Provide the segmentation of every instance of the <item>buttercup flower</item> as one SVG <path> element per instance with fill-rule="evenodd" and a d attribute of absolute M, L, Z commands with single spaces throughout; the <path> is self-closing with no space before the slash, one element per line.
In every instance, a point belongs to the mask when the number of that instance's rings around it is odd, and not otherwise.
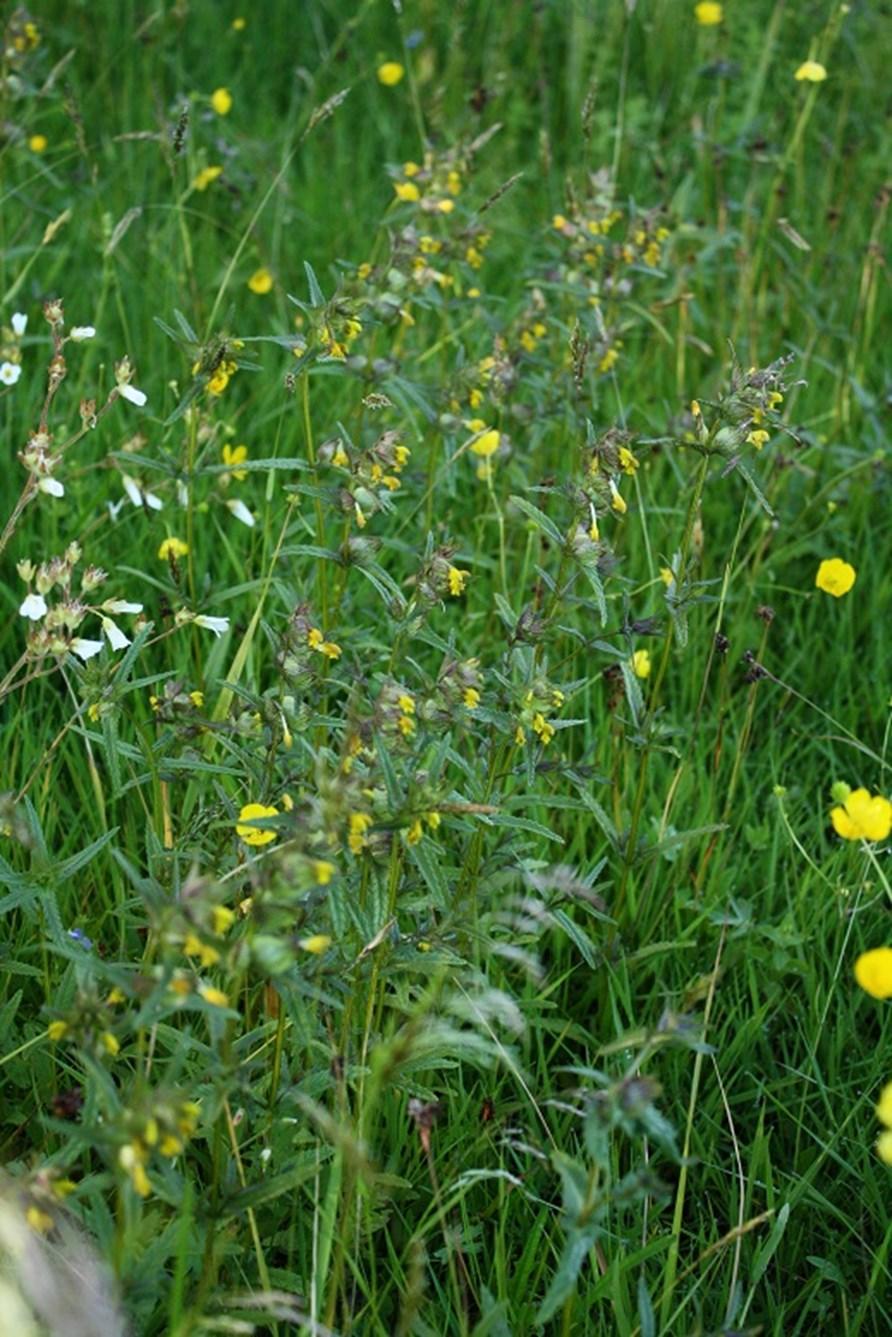
<path fill-rule="evenodd" d="M 880 947 L 864 952 L 857 958 L 854 969 L 855 978 L 860 987 L 874 998 L 879 999 L 892 998 L 892 947 Z"/>
<path fill-rule="evenodd" d="M 263 267 L 256 270 L 248 279 L 247 285 L 252 292 L 259 295 L 263 295 L 269 293 L 273 287 L 273 276 L 267 268 Z"/>
<path fill-rule="evenodd" d="M 219 87 L 212 94 L 210 100 L 212 108 L 218 115 L 223 116 L 227 115 L 231 109 L 233 102 L 232 97 L 228 89 L 224 87 Z"/>
<path fill-rule="evenodd" d="M 187 543 L 175 537 L 168 537 L 159 545 L 158 554 L 159 559 L 164 560 L 176 559 L 188 555 L 189 547 Z"/>
<path fill-rule="evenodd" d="M 28 140 L 28 146 L 31 151 L 38 154 L 42 154 L 48 148 L 48 139 L 42 134 L 34 134 Z"/>
<path fill-rule="evenodd" d="M 645 679 L 650 675 L 651 669 L 651 657 L 648 649 L 642 649 L 634 652 L 631 662 L 634 674 L 640 678 Z"/>
<path fill-rule="evenodd" d="M 222 451 L 222 457 L 223 463 L 230 467 L 232 477 L 238 481 L 243 481 L 247 476 L 247 470 L 236 467 L 248 458 L 248 447 L 243 444 L 235 446 L 224 444 Z"/>
<path fill-rule="evenodd" d="M 241 808 L 236 826 L 236 833 L 247 844 L 251 846 L 261 846 L 266 845 L 277 839 L 277 833 L 273 830 L 264 830 L 252 825 L 246 824 L 258 820 L 278 816 L 278 810 L 275 806 L 256 803 L 249 803 Z"/>
<path fill-rule="evenodd" d="M 835 830 L 840 837 L 849 840 L 865 840 L 873 842 L 885 840 L 892 830 L 892 803 L 882 795 L 871 796 L 865 788 L 859 788 L 849 793 L 839 806 L 833 808 L 830 815 Z"/>
<path fill-rule="evenodd" d="M 841 597 L 851 590 L 855 582 L 856 576 L 855 568 L 840 558 L 831 558 L 822 560 L 817 571 L 815 583 L 817 588 L 835 597 Z"/>
<path fill-rule="evenodd" d="M 390 87 L 397 85 L 403 79 L 405 72 L 404 67 L 398 62 L 390 61 L 382 64 L 378 67 L 377 76 L 380 83 L 385 86 Z"/>
<path fill-rule="evenodd" d="M 813 60 L 807 60 L 800 65 L 796 71 L 794 77 L 798 81 L 819 82 L 824 81 L 827 77 L 827 69 L 820 63 Z"/>
<path fill-rule="evenodd" d="M 697 22 L 703 26 L 714 26 L 720 24 L 723 18 L 723 6 L 719 3 L 715 3 L 710 0 L 701 0 L 701 3 L 695 4 L 694 13 Z"/>
<path fill-rule="evenodd" d="M 877 1152 L 881 1160 L 888 1165 L 892 1165 L 892 1082 L 888 1082 L 883 1088 L 876 1109 L 876 1115 L 878 1119 L 886 1127 L 878 1138 L 876 1146 Z"/>

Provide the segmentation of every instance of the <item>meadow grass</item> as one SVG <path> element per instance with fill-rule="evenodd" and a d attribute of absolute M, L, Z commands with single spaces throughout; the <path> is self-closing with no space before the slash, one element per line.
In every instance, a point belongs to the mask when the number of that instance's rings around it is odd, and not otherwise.
<path fill-rule="evenodd" d="M 0 631 L 0 1138 L 0 1333 L 449 1335 L 888 1332 L 891 1223 L 875 1106 L 891 1073 L 889 1007 L 854 982 L 858 954 L 889 942 L 888 840 L 839 838 L 842 783 L 888 794 L 890 604 L 886 232 L 889 166 L 881 113 L 891 41 L 888 5 L 728 1 L 720 23 L 699 23 L 689 0 L 376 2 L 47 4 L 5 16 L 0 284 L 6 469 L 0 481 L 4 618 Z M 835 557 L 856 568 L 855 588 L 838 598 L 815 585 L 820 562 Z M 794 77 L 808 59 L 826 67 L 825 81 Z"/>

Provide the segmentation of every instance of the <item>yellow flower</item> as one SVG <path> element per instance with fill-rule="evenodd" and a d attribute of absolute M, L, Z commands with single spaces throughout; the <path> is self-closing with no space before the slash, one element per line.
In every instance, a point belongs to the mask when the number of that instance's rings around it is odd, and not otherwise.
<path fill-rule="evenodd" d="M 650 675 L 651 669 L 651 657 L 648 649 L 641 649 L 633 653 L 631 662 L 634 674 L 640 678 L 645 679 Z"/>
<path fill-rule="evenodd" d="M 172 1134 L 167 1133 L 163 1136 L 159 1145 L 159 1151 L 161 1155 L 168 1157 L 175 1157 L 183 1148 L 183 1143 L 179 1138 Z"/>
<path fill-rule="evenodd" d="M 411 846 L 419 844 L 423 837 L 423 826 L 421 818 L 415 818 L 407 829 L 406 836 L 407 843 Z"/>
<path fill-rule="evenodd" d="M 760 451 L 770 438 L 769 432 L 763 429 L 757 429 L 750 432 L 747 437 L 747 442 L 753 445 L 756 450 Z"/>
<path fill-rule="evenodd" d="M 367 843 L 366 832 L 372 824 L 372 819 L 370 815 L 362 812 L 355 812 L 350 814 L 348 826 L 348 844 L 351 851 L 355 854 L 360 853 Z"/>
<path fill-rule="evenodd" d="M 698 400 L 692 400 L 690 407 L 690 410 L 693 417 L 698 418 L 702 416 L 702 410 Z"/>
<path fill-rule="evenodd" d="M 69 1030 L 68 1024 L 62 1020 L 57 1020 L 50 1023 L 47 1028 L 47 1036 L 52 1042 L 57 1042 L 63 1039 Z"/>
<path fill-rule="evenodd" d="M 499 448 L 500 440 L 500 432 L 494 428 L 482 432 L 479 436 L 471 442 L 470 448 L 473 453 L 484 458 L 491 456 Z"/>
<path fill-rule="evenodd" d="M 199 991 L 202 997 L 206 1002 L 215 1007 L 226 1008 L 229 1004 L 228 996 L 222 991 L 213 986 L 207 985 L 201 985 Z"/>
<path fill-rule="evenodd" d="M 538 736 L 544 747 L 547 746 L 555 734 L 555 727 L 549 723 L 541 713 L 537 713 L 533 716 L 532 723 L 533 730 Z"/>
<path fill-rule="evenodd" d="M 405 182 L 395 182 L 394 187 L 397 198 L 402 201 L 409 202 L 414 202 L 420 200 L 420 191 L 417 185 L 411 181 Z"/>
<path fill-rule="evenodd" d="M 119 1164 L 127 1173 L 136 1192 L 142 1197 L 148 1196 L 151 1190 L 151 1185 L 144 1167 L 144 1161 L 148 1152 L 140 1141 L 134 1141 L 120 1148 L 118 1155 Z"/>
<path fill-rule="evenodd" d="M 396 85 L 403 79 L 405 72 L 404 68 L 400 63 L 393 61 L 389 61 L 382 64 L 378 67 L 377 74 L 378 79 L 381 84 L 387 87 L 391 87 Z"/>
<path fill-rule="evenodd" d="M 839 558 L 823 559 L 819 566 L 815 582 L 817 588 L 838 598 L 849 592 L 855 583 L 856 572 L 853 566 Z"/>
<path fill-rule="evenodd" d="M 42 1234 L 48 1233 L 53 1227 L 55 1223 L 53 1217 L 35 1204 L 31 1204 L 27 1209 L 26 1214 L 26 1220 L 29 1226 L 34 1230 Z"/>
<path fill-rule="evenodd" d="M 620 467 L 625 474 L 629 476 L 634 476 L 639 466 L 639 462 L 629 448 L 625 446 L 620 446 L 618 454 L 618 458 Z"/>
<path fill-rule="evenodd" d="M 466 687 L 463 693 L 463 703 L 466 709 L 473 711 L 478 707 L 481 697 L 479 690 L 471 687 Z"/>
<path fill-rule="evenodd" d="M 273 287 L 273 277 L 269 270 L 265 267 L 261 267 L 252 274 L 247 281 L 247 285 L 252 292 L 259 295 L 263 295 L 269 293 Z"/>
<path fill-rule="evenodd" d="M 230 373 L 222 366 L 217 369 L 213 375 L 208 381 L 207 388 L 210 393 L 217 396 L 221 395 L 227 387 L 230 379 Z"/>
<path fill-rule="evenodd" d="M 268 844 L 277 838 L 277 833 L 273 830 L 265 830 L 245 824 L 260 819 L 276 817 L 279 811 L 275 806 L 256 803 L 250 803 L 241 808 L 236 826 L 236 834 L 247 844 L 253 846 L 262 846 Z"/>
<path fill-rule="evenodd" d="M 120 1049 L 120 1043 L 111 1031 L 104 1031 L 100 1037 L 101 1042 L 104 1049 L 109 1056 L 114 1057 L 117 1055 Z"/>
<path fill-rule="evenodd" d="M 323 934 L 315 934 L 303 939 L 299 940 L 299 946 L 304 950 L 317 955 L 324 953 L 331 944 L 332 940 L 330 936 Z"/>
<path fill-rule="evenodd" d="M 882 1132 L 877 1140 L 876 1147 L 877 1153 L 881 1160 L 886 1164 L 892 1166 L 892 1130 L 887 1130 Z"/>
<path fill-rule="evenodd" d="M 820 82 L 824 81 L 827 77 L 827 71 L 825 67 L 817 61 L 811 60 L 806 60 L 797 69 L 794 76 L 797 81 Z"/>
<path fill-rule="evenodd" d="M 247 470 L 236 467 L 248 458 L 248 447 L 243 444 L 232 447 L 225 443 L 222 449 L 222 458 L 224 463 L 232 469 L 232 477 L 238 481 L 243 481 L 247 476 Z"/>
<path fill-rule="evenodd" d="M 166 560 L 176 559 L 187 555 L 189 551 L 188 544 L 176 537 L 168 537 L 159 545 L 158 554 L 159 559 Z"/>
<path fill-rule="evenodd" d="M 879 999 L 892 998 L 892 947 L 880 947 L 864 952 L 857 958 L 854 969 L 855 978 L 860 987 L 873 997 Z M 892 1125 L 892 1082 L 889 1088 L 890 1096 L 890 1125 Z"/>
<path fill-rule="evenodd" d="M 190 701 L 194 707 L 199 708 L 203 707 L 205 703 L 204 693 L 198 689 L 189 693 L 189 697 Z"/>
<path fill-rule="evenodd" d="M 311 864 L 311 868 L 314 879 L 318 885 L 329 885 L 336 870 L 334 864 L 326 860 L 313 860 Z"/>
<path fill-rule="evenodd" d="M 184 953 L 188 956 L 195 956 L 199 957 L 202 967 L 207 968 L 217 963 L 220 959 L 219 953 L 212 945 L 206 944 L 194 933 L 189 933 L 185 939 L 183 946 Z"/>
<path fill-rule="evenodd" d="M 233 910 L 228 907 L 221 905 L 215 905 L 212 910 L 211 917 L 214 930 L 218 935 L 224 934 L 231 926 L 235 919 L 235 914 Z"/>
<path fill-rule="evenodd" d="M 219 165 L 212 165 L 204 168 L 197 174 L 192 183 L 192 188 L 197 191 L 203 192 L 223 173 L 223 167 Z"/>
<path fill-rule="evenodd" d="M 408 178 L 418 175 L 421 169 L 418 163 L 410 160 L 403 164 L 403 175 Z"/>
<path fill-rule="evenodd" d="M 670 567 L 661 567 L 659 570 L 659 576 L 662 582 L 668 587 L 674 582 L 674 574 Z"/>
<path fill-rule="evenodd" d="M 228 88 L 222 87 L 216 89 L 212 94 L 210 100 L 214 112 L 221 116 L 227 115 L 231 109 L 233 100 Z"/>
<path fill-rule="evenodd" d="M 246 25 L 246 19 L 240 16 L 233 19 L 231 27 L 236 31 L 241 31 L 245 29 Z"/>
<path fill-rule="evenodd" d="M 33 153 L 42 154 L 48 148 L 48 140 L 43 134 L 34 134 L 28 140 L 28 147 Z"/>
<path fill-rule="evenodd" d="M 463 592 L 467 584 L 469 577 L 469 573 L 465 571 L 450 565 L 447 574 L 448 587 L 450 595 L 454 597 L 459 597 Z"/>
<path fill-rule="evenodd" d="M 701 2 L 695 5 L 694 14 L 697 22 L 703 26 L 715 26 L 721 23 L 723 18 L 723 6 L 719 3 L 715 3 L 711 0 L 701 0 Z"/>
<path fill-rule="evenodd" d="M 567 218 L 561 214 L 557 213 L 552 217 L 552 226 L 558 230 L 563 230 L 567 225 Z"/>
<path fill-rule="evenodd" d="M 880 1096 L 880 1098 L 875 1111 L 877 1119 L 888 1128 L 892 1128 L 892 1081 L 885 1084 Z"/>
<path fill-rule="evenodd" d="M 618 514 L 622 515 L 626 514 L 628 508 L 625 501 L 622 497 L 614 481 L 608 479 L 611 496 L 611 505 L 613 510 Z"/>
<path fill-rule="evenodd" d="M 892 803 L 882 795 L 871 796 L 865 788 L 859 788 L 849 793 L 840 806 L 833 808 L 830 815 L 835 830 L 840 837 L 849 840 L 865 839 L 872 842 L 885 840 L 892 830 Z"/>
<path fill-rule="evenodd" d="M 453 199 L 442 199 L 437 202 L 436 207 L 439 212 L 446 214 L 451 213 L 454 209 L 455 205 Z"/>

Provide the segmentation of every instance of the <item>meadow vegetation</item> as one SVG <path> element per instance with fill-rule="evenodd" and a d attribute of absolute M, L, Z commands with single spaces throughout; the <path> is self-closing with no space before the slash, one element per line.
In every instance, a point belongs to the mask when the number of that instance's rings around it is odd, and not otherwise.
<path fill-rule="evenodd" d="M 315 0 L 247 6 L 203 0 L 39 1 L 5 12 L 2 59 L 0 594 L 0 1332 L 12 1334 L 351 1334 L 366 1337 L 888 1332 L 892 1110 L 890 883 L 890 524 L 887 84 L 892 18 L 887 2 L 648 0 Z"/>

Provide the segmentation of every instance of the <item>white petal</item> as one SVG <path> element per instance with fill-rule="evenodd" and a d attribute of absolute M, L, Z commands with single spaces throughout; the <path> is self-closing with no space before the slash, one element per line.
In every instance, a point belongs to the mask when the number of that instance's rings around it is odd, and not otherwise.
<path fill-rule="evenodd" d="M 153 510 L 158 511 L 163 508 L 163 503 L 161 499 L 154 494 L 145 491 L 142 496 L 147 507 Z"/>
<path fill-rule="evenodd" d="M 181 480 L 177 480 L 177 496 L 178 504 L 183 508 L 187 508 L 189 504 L 189 492 L 185 482 Z"/>
<path fill-rule="evenodd" d="M 143 611 L 143 604 L 119 599 L 118 600 L 112 599 L 105 602 L 102 606 L 103 610 L 116 615 L 127 614 L 137 614 Z"/>
<path fill-rule="evenodd" d="M 115 521 L 120 510 L 123 505 L 123 500 L 117 502 L 107 501 L 106 504 L 112 521 Z"/>
<path fill-rule="evenodd" d="M 12 315 L 11 320 L 11 326 L 13 331 L 16 336 L 21 337 L 25 332 L 27 326 L 28 318 L 26 314 L 18 312 Z"/>
<path fill-rule="evenodd" d="M 211 631 L 218 637 L 229 629 L 230 619 L 226 617 L 218 617 L 203 615 L 197 615 L 194 620 L 196 625 Z"/>
<path fill-rule="evenodd" d="M 20 615 L 33 621 L 38 621 L 47 613 L 47 605 L 43 596 L 38 593 L 29 593 L 19 607 L 19 611 Z"/>
<path fill-rule="evenodd" d="M 133 479 L 126 475 L 122 475 L 122 485 L 128 497 L 134 506 L 141 506 L 143 497 L 141 490 Z"/>
<path fill-rule="evenodd" d="M 95 337 L 96 331 L 94 327 L 90 326 L 78 326 L 72 328 L 69 333 L 69 337 L 75 341 L 83 341 Z"/>
<path fill-rule="evenodd" d="M 244 524 L 249 527 L 253 527 L 255 523 L 255 519 L 247 507 L 241 500 L 235 499 L 229 499 L 226 504 L 233 516 Z"/>
<path fill-rule="evenodd" d="M 145 405 L 147 401 L 147 397 L 145 393 L 135 387 L 128 384 L 118 386 L 120 395 L 134 405 L 141 407 Z"/>
<path fill-rule="evenodd" d="M 78 638 L 72 641 L 70 647 L 73 653 L 85 661 L 99 653 L 103 647 L 103 642 L 89 639 Z"/>
<path fill-rule="evenodd" d="M 63 484 L 55 478 L 49 477 L 45 477 L 40 480 L 38 484 L 38 488 L 41 492 L 55 497 L 59 497 L 63 496 L 65 490 Z"/>
<path fill-rule="evenodd" d="M 102 618 L 102 629 L 108 640 L 113 650 L 120 650 L 125 648 L 132 643 L 130 640 L 110 618 Z"/>
<path fill-rule="evenodd" d="M 0 366 L 0 383 L 11 386 L 16 384 L 21 375 L 21 365 L 14 363 L 5 360 Z"/>

